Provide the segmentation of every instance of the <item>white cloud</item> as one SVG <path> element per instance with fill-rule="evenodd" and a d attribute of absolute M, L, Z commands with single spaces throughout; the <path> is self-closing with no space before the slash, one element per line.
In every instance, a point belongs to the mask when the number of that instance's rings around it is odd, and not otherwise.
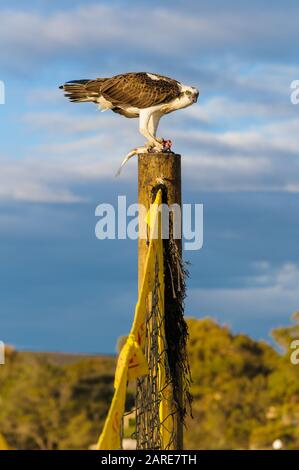
<path fill-rule="evenodd" d="M 235 99 L 214 97 L 205 100 L 203 106 L 199 100 L 198 106 L 192 107 L 174 115 L 171 125 L 167 124 L 165 136 L 173 138 L 177 148 L 183 154 L 184 176 L 188 178 L 192 184 L 203 190 L 240 191 L 275 191 L 298 192 L 299 157 L 298 140 L 299 119 L 296 108 L 290 105 L 286 96 L 286 105 L 278 106 L 271 103 L 251 102 L 244 99 L 242 103 Z M 171 122 L 168 116 L 166 122 Z"/>
<path fill-rule="evenodd" d="M 103 117 L 99 112 L 95 113 L 96 108 L 89 107 L 90 113 L 86 113 L 83 117 L 78 113 L 73 113 L 72 115 L 61 112 L 31 112 L 24 115 L 22 119 L 24 123 L 28 125 L 33 131 L 37 131 L 42 130 L 48 133 L 57 135 L 61 134 L 65 136 L 69 134 L 78 135 L 78 133 L 87 133 L 98 131 L 99 134 L 104 128 L 106 133 L 112 125 L 117 125 L 117 117 L 111 113 L 107 114 Z M 75 106 L 72 103 L 71 106 Z"/>
<path fill-rule="evenodd" d="M 266 261 L 262 261 L 255 264 L 259 272 L 254 278 L 248 279 L 248 284 L 255 285 L 261 287 L 278 287 L 281 289 L 297 289 L 299 282 L 299 268 L 296 264 L 288 262 L 284 264 L 278 268 L 271 267 L 270 263 Z M 298 303 L 299 301 L 299 294 L 298 296 Z"/>
<path fill-rule="evenodd" d="M 205 102 L 199 101 L 199 105 L 188 108 L 182 111 L 183 117 L 191 117 L 203 123 L 211 125 L 218 123 L 227 126 L 237 124 L 245 122 L 246 123 L 256 120 L 264 122 L 268 120 L 273 120 L 294 117 L 294 119 L 299 115 L 295 106 L 291 107 L 288 99 L 277 99 L 277 94 L 275 100 L 270 101 L 266 100 L 262 101 L 257 99 L 251 100 L 249 96 L 250 92 L 250 88 L 246 88 L 246 95 L 241 100 L 237 96 L 233 98 L 228 96 L 215 96 L 205 100 Z M 279 91 L 283 91 L 286 96 L 289 92 L 286 86 Z M 299 68 L 298 73 L 299 76 Z"/>
<path fill-rule="evenodd" d="M 267 317 L 271 317 L 285 321 L 288 321 L 292 313 L 298 309 L 299 305 L 298 284 L 299 286 L 299 266 L 292 263 L 286 263 L 276 269 L 266 262 L 265 264 L 260 266 L 260 272 L 254 277 L 248 278 L 245 287 L 235 288 L 214 288 L 208 289 L 194 288 L 188 289 L 188 297 L 190 305 L 198 310 L 203 314 L 214 315 L 219 315 L 223 318 L 238 319 L 245 315 L 250 318 L 256 321 L 263 320 Z"/>
<path fill-rule="evenodd" d="M 117 123 L 118 115 L 114 123 L 114 127 L 107 124 L 113 116 L 103 116 L 84 119 L 80 116 L 74 117 L 57 113 L 33 113 L 25 116 L 24 120 L 31 129 L 42 130 L 47 133 L 47 137 L 39 144 L 30 149 L 23 149 L 30 155 L 24 155 L 19 158 L 0 156 L 0 200 L 15 200 L 41 202 L 71 203 L 85 201 L 86 197 L 81 197 L 80 192 L 77 186 L 83 183 L 112 180 L 124 156 L 133 145 L 132 127 L 128 121 L 119 130 L 118 141 L 113 130 L 118 128 Z M 122 175 L 122 179 L 127 179 L 132 174 L 132 165 Z M 137 129 L 133 134 L 136 140 L 138 135 Z M 83 134 L 78 137 L 78 132 Z"/>
<path fill-rule="evenodd" d="M 61 103 L 61 91 L 58 87 L 54 88 L 42 87 L 41 85 L 40 87 L 36 87 L 27 92 L 26 101 L 27 101 L 29 105 L 41 104 L 45 105 Z"/>
<path fill-rule="evenodd" d="M 12 9 L 2 9 L 0 37 L 2 48 L 1 55 L 16 63 L 33 60 L 37 56 L 41 61 L 60 56 L 86 57 L 86 52 L 95 51 L 112 52 L 114 45 L 121 49 L 129 48 L 151 54 L 155 53 L 164 56 L 188 56 L 192 62 L 192 56 L 208 52 L 223 51 L 229 49 L 258 54 L 279 56 L 280 47 L 284 49 L 286 53 L 292 50 L 292 39 L 297 35 L 298 18 L 297 11 L 290 15 L 287 8 L 269 9 L 258 9 L 258 19 L 256 9 L 249 6 L 240 10 L 235 9 L 233 14 L 228 9 L 216 8 L 181 8 L 177 5 L 174 9 L 162 7 L 136 5 L 126 8 L 114 5 L 93 3 L 67 10 L 60 9 L 50 13 Z M 92 59 L 91 53 L 88 59 Z"/>
<path fill-rule="evenodd" d="M 122 158 L 129 150 L 144 141 L 139 134 L 137 120 L 129 120 L 109 112 L 103 114 L 96 111 L 96 107 L 81 108 L 77 105 L 77 113 L 53 112 L 31 112 L 20 118 L 35 136 L 43 136 L 33 148 L 24 147 L 24 155 L 17 159 L 13 158 L 2 159 L 0 179 L 1 186 L 0 198 L 49 201 L 75 201 L 80 199 L 79 190 L 74 187 L 81 183 L 112 178 Z M 212 126 L 204 127 L 199 122 L 201 103 L 183 112 L 179 112 L 162 119 L 159 134 L 174 139 L 174 149 L 184 154 L 182 159 L 184 180 L 195 187 L 207 191 L 274 191 L 299 192 L 299 162 L 298 139 L 299 118 L 280 116 L 273 122 L 269 119 L 255 124 L 250 121 L 239 130 L 224 129 L 215 131 Z M 254 104 L 246 112 L 246 107 L 226 98 L 224 102 L 214 98 L 206 101 L 203 107 L 205 115 L 214 119 L 214 126 L 221 125 L 225 109 L 230 109 L 231 120 L 237 121 L 240 114 L 250 117 L 254 110 Z M 132 166 L 130 162 L 125 168 L 121 178 L 132 178 Z M 265 114 L 270 115 L 270 108 L 265 108 Z M 259 112 L 259 102 L 255 112 Z"/>
<path fill-rule="evenodd" d="M 0 160 L 1 171 L 0 182 L 0 200 L 19 201 L 71 203 L 81 201 L 82 198 L 63 186 L 55 184 L 56 178 L 55 172 L 59 173 L 59 164 L 53 165 L 49 173 L 49 168 L 43 167 L 41 161 L 37 161 L 33 159 L 26 159 L 15 162 L 2 158 Z"/>

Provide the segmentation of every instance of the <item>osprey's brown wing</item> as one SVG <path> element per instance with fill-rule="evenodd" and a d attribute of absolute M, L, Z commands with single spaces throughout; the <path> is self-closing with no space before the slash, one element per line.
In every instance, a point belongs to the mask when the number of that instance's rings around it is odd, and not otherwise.
<path fill-rule="evenodd" d="M 169 102 L 176 98 L 180 95 L 180 88 L 178 82 L 169 78 L 156 75 L 159 79 L 153 79 L 145 73 L 127 73 L 109 78 L 100 84 L 101 91 L 101 95 L 115 106 L 118 107 L 126 107 L 131 106 L 141 109 Z"/>

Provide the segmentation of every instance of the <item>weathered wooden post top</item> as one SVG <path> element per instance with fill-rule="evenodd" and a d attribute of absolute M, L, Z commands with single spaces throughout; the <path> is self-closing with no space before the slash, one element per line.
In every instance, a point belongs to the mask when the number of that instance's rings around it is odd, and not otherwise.
<path fill-rule="evenodd" d="M 144 206 L 148 211 L 153 201 L 152 188 L 154 188 L 162 179 L 167 191 L 168 205 L 177 204 L 181 206 L 182 197 L 181 192 L 181 156 L 171 152 L 159 153 L 139 154 L 138 159 L 138 203 Z M 143 268 L 148 246 L 146 239 L 139 238 L 138 243 L 138 286 L 140 287 L 143 274 Z M 176 240 L 178 246 L 181 254 L 182 245 L 181 240 Z"/>

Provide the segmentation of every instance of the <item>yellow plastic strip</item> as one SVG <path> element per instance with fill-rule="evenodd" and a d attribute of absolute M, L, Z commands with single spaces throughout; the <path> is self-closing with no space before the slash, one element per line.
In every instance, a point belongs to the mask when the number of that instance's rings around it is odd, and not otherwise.
<path fill-rule="evenodd" d="M 121 424 L 125 408 L 126 388 L 128 380 L 132 380 L 148 373 L 148 365 L 143 352 L 145 341 L 146 311 L 146 303 L 149 293 L 153 291 L 155 286 L 155 275 L 156 260 L 158 260 L 159 278 L 160 291 L 159 298 L 159 310 L 164 316 L 164 279 L 163 246 L 160 230 L 155 231 L 155 227 L 159 226 L 159 207 L 162 202 L 162 191 L 159 190 L 150 212 L 150 227 L 153 233 L 158 234 L 157 238 L 151 238 L 146 260 L 142 285 L 136 307 L 133 325 L 129 336 L 125 344 L 120 353 L 117 363 L 114 386 L 115 390 L 114 395 L 104 427 L 99 439 L 97 447 L 100 450 L 117 450 L 121 448 Z M 169 389 L 164 390 L 165 397 L 168 395 L 168 399 L 160 405 L 160 418 L 162 423 L 161 430 L 161 436 L 164 449 L 169 441 L 170 432 L 168 430 L 170 423 L 167 417 L 170 413 L 169 406 Z M 165 377 L 165 372 L 164 367 L 161 367 L 160 374 L 160 391 L 164 389 Z M 160 349 L 163 347 L 162 338 L 160 344 Z M 164 331 L 160 333 L 164 335 Z"/>

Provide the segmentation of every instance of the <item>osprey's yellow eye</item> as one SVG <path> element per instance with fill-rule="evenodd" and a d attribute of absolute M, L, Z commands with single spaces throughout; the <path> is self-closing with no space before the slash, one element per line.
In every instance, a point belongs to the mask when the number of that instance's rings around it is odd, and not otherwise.
<path fill-rule="evenodd" d="M 188 90 L 185 92 L 187 96 L 191 96 L 192 94 L 192 92 Z"/>

